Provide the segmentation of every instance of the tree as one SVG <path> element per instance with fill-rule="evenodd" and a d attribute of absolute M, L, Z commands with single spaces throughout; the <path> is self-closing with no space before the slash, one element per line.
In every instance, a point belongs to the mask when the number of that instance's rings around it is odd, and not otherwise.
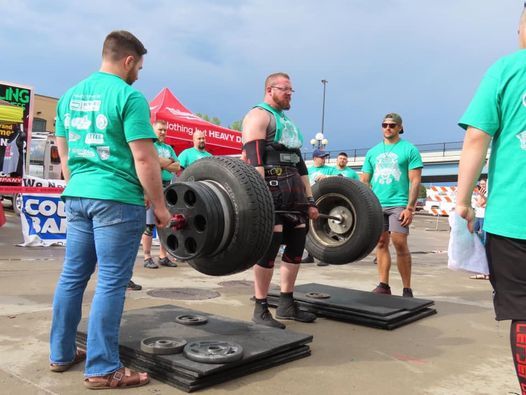
<path fill-rule="evenodd" d="M 242 120 L 238 120 L 236 121 L 235 121 L 228 127 L 233 130 L 240 131 L 242 130 Z"/>

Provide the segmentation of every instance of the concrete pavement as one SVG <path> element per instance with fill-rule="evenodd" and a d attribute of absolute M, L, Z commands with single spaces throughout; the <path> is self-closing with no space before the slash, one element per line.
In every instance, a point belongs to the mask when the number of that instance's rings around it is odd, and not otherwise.
<path fill-rule="evenodd" d="M 286 321 L 288 329 L 315 335 L 310 357 L 250 375 L 200 391 L 205 394 L 364 394 L 426 394 L 430 395 L 507 394 L 519 393 L 509 346 L 509 322 L 495 322 L 491 299 L 491 286 L 487 280 L 470 280 L 468 274 L 447 270 L 447 220 L 417 215 L 411 230 L 410 245 L 413 255 L 413 288 L 415 296 L 435 300 L 438 314 L 393 331 L 380 330 L 319 318 L 313 325 Z M 64 249 L 60 247 L 24 248 L 15 245 L 22 241 L 19 218 L 7 211 L 8 224 L 0 229 L 0 394 L 82 394 L 90 392 L 82 386 L 82 365 L 60 374 L 48 371 L 48 341 L 53 290 L 61 268 Z M 250 320 L 253 306 L 249 299 L 253 292 L 250 286 L 223 287 L 219 283 L 232 280 L 252 281 L 252 271 L 225 277 L 211 277 L 200 274 L 185 264 L 177 268 L 146 269 L 142 267 L 142 254 L 140 250 L 133 279 L 144 286 L 142 291 L 127 291 L 126 310 L 169 303 L 243 320 Z M 370 256 L 359 262 L 348 265 L 321 267 L 311 264 L 302 265 L 297 283 L 314 282 L 369 291 L 376 285 L 376 268 Z M 218 291 L 221 297 L 202 301 L 172 300 L 150 297 L 145 291 L 158 287 L 190 287 Z M 148 386 L 126 390 L 130 394 L 178 394 L 183 392 L 153 379 Z M 394 294 L 401 294 L 402 287 L 397 270 L 393 267 L 391 284 Z M 89 312 L 96 276 L 89 285 L 84 302 L 84 315 Z M 278 284 L 279 271 L 276 271 L 273 283 Z"/>

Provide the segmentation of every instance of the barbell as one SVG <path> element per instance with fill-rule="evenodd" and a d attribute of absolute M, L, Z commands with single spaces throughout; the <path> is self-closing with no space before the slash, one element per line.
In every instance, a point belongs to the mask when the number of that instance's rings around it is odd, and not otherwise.
<path fill-rule="evenodd" d="M 169 254 L 177 259 L 186 261 L 199 272 L 209 275 L 227 275 L 244 271 L 252 266 L 263 256 L 271 242 L 275 213 L 285 213 L 298 214 L 298 211 L 274 211 L 272 196 L 263 178 L 253 167 L 236 158 L 220 157 L 211 157 L 201 159 L 185 169 L 177 181 L 165 188 L 164 194 L 167 207 L 173 217 L 168 228 L 159 229 L 160 242 Z M 383 229 L 383 216 L 380 204 L 371 190 L 358 181 L 341 177 L 329 177 L 313 185 L 313 193 L 320 215 L 318 219 L 310 222 L 305 248 L 315 257 L 331 264 L 349 263 L 363 258 L 372 251 Z"/>

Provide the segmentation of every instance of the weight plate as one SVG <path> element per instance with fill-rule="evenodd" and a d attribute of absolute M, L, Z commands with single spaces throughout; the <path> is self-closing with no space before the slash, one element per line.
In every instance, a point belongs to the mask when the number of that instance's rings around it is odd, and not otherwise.
<path fill-rule="evenodd" d="M 234 342 L 222 341 L 196 341 L 187 344 L 184 348 L 184 355 L 189 359 L 196 362 L 216 364 L 228 363 L 240 360 L 243 356 L 243 350 L 242 346 Z"/>
<path fill-rule="evenodd" d="M 141 350 L 146 353 L 153 354 L 163 355 L 180 353 L 184 348 L 188 344 L 186 340 L 179 338 L 160 336 L 162 337 L 154 337 L 146 338 L 141 341 Z"/>
<path fill-rule="evenodd" d="M 180 315 L 175 318 L 175 322 L 185 325 L 201 325 L 207 323 L 208 319 L 206 316 L 193 314 L 182 314 L 184 315 Z"/>
<path fill-rule="evenodd" d="M 310 292 L 305 294 L 306 297 L 316 299 L 326 299 L 330 298 L 330 295 L 326 293 L 318 292 Z"/>

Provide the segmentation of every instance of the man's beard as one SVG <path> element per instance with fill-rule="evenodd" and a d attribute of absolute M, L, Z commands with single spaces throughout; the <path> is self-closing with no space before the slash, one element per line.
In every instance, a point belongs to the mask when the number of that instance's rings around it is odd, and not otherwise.
<path fill-rule="evenodd" d="M 277 95 L 273 97 L 274 102 L 278 105 L 281 110 L 289 110 L 291 106 L 290 105 L 290 99 L 280 99 Z"/>
<path fill-rule="evenodd" d="M 206 145 L 206 143 L 204 142 L 198 144 L 198 149 L 200 150 L 204 150 L 204 149 Z"/>

